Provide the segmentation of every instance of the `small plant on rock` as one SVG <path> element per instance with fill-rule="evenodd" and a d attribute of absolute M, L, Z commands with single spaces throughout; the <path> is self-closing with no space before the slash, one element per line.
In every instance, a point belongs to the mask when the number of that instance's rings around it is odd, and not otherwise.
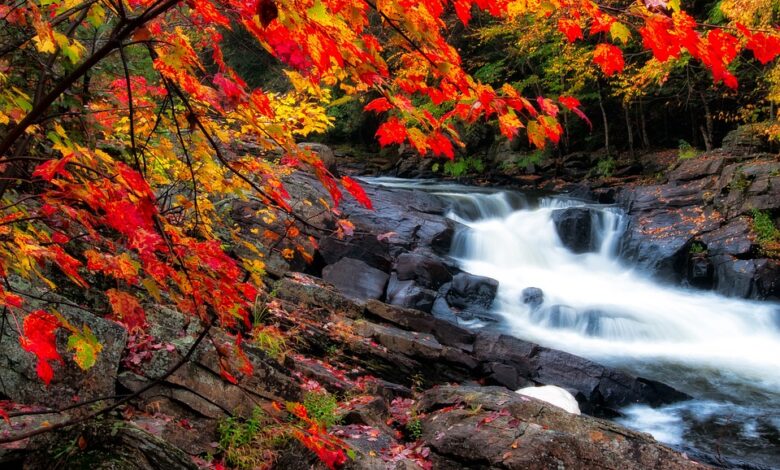
<path fill-rule="evenodd" d="M 690 246 L 689 251 L 690 255 L 700 255 L 705 254 L 707 253 L 707 249 L 705 245 L 701 242 L 697 241 L 694 241 Z"/>
<path fill-rule="evenodd" d="M 250 417 L 246 419 L 230 417 L 221 422 L 218 427 L 219 448 L 224 454 L 225 463 L 234 468 L 242 469 L 271 468 L 277 456 L 277 451 L 290 439 L 290 429 L 278 425 L 261 409 L 257 406 Z"/>
<path fill-rule="evenodd" d="M 762 252 L 767 255 L 776 257 L 780 255 L 780 231 L 775 225 L 770 214 L 766 211 L 754 209 L 751 211 L 753 220 L 752 225 Z"/>
<path fill-rule="evenodd" d="M 340 422 L 341 418 L 338 413 L 338 402 L 332 394 L 327 393 L 307 392 L 304 397 L 303 404 L 306 409 L 308 416 L 322 426 L 328 428 Z"/>

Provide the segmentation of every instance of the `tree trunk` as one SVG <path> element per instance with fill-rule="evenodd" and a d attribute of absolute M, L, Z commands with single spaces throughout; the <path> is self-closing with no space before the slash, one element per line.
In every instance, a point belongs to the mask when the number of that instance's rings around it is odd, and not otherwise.
<path fill-rule="evenodd" d="M 609 130 L 608 118 L 604 107 L 603 102 L 601 90 L 600 83 L 597 82 L 598 90 L 598 101 L 602 116 L 604 128 L 605 148 L 607 156 L 611 155 L 610 149 Z"/>
<path fill-rule="evenodd" d="M 630 103 L 624 103 L 624 113 L 626 125 L 630 156 L 632 161 L 635 160 L 634 141 L 634 134 L 631 120 L 630 115 Z"/>
<path fill-rule="evenodd" d="M 640 98 L 639 105 L 639 110 L 638 108 L 640 122 L 641 134 L 644 148 L 649 150 L 650 144 L 649 137 L 647 131 L 646 121 L 643 104 L 643 102 Z"/>
<path fill-rule="evenodd" d="M 705 113 L 705 126 L 699 126 L 704 140 L 705 148 L 708 151 L 712 151 L 714 144 L 714 125 L 712 116 L 710 108 L 708 103 L 703 92 L 700 92 L 700 97 L 702 101 Z"/>

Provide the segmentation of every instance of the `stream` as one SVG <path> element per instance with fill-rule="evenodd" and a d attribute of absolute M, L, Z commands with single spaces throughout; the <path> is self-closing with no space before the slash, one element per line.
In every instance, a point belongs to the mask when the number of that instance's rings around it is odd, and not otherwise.
<path fill-rule="evenodd" d="M 640 405 L 627 407 L 616 421 L 628 427 L 652 434 L 656 439 L 689 454 L 728 467 L 755 468 L 780 468 L 780 304 L 729 298 L 709 292 L 661 284 L 632 268 L 630 260 L 620 259 L 620 245 L 628 221 L 621 208 L 587 203 L 559 196 L 526 196 L 520 193 L 422 181 L 374 178 L 366 181 L 385 186 L 420 189 L 434 193 L 450 203 L 450 217 L 467 227 L 456 234 L 450 253 L 464 271 L 497 279 L 500 285 L 491 312 L 500 320 L 496 328 L 520 338 L 575 354 L 645 377 L 666 383 L 696 398 L 688 401 L 656 408 Z M 553 210 L 571 207 L 594 208 L 592 222 L 597 251 L 576 255 L 561 244 L 552 219 Z M 533 307 L 522 303 L 522 290 L 533 286 L 544 292 L 543 304 Z"/>

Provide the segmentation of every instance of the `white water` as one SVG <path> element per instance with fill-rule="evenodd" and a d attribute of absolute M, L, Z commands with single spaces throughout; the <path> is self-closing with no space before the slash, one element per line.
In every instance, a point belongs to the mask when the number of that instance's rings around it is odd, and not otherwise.
<path fill-rule="evenodd" d="M 723 454 L 765 468 L 777 468 L 780 463 L 780 304 L 732 299 L 711 293 L 661 285 L 618 259 L 619 244 L 627 223 L 621 211 L 613 207 L 589 205 L 595 211 L 593 236 L 598 242 L 598 252 L 575 254 L 562 245 L 551 217 L 555 209 L 587 205 L 581 202 L 557 198 L 542 199 L 532 206 L 518 193 L 490 192 L 466 187 L 384 179 L 371 181 L 384 185 L 428 190 L 452 202 L 453 210 L 450 216 L 468 228 L 456 234 L 451 253 L 463 270 L 499 280 L 499 290 L 492 309 L 503 321 L 499 328 L 515 336 L 631 371 L 635 374 L 665 382 L 697 398 L 655 409 L 640 404 L 623 410 L 622 424 L 653 434 L 660 441 L 694 451 L 701 450 L 710 455 Z M 530 286 L 544 291 L 544 303 L 536 309 L 522 303 L 521 291 Z"/>
<path fill-rule="evenodd" d="M 603 207 L 593 219 L 599 249 L 597 253 L 574 254 L 561 244 L 551 217 L 553 210 L 585 204 L 561 199 L 542 199 L 538 208 L 515 210 L 507 203 L 499 205 L 503 192 L 490 195 L 457 195 L 480 209 L 481 217 L 475 222 L 452 215 L 470 229 L 455 236 L 452 253 L 465 271 L 499 280 L 499 290 L 493 309 L 505 319 L 508 329 L 517 336 L 608 363 L 623 363 L 631 361 L 676 363 L 701 369 L 715 369 L 738 380 L 760 384 L 768 390 L 780 392 L 780 331 L 776 322 L 778 305 L 727 298 L 714 294 L 663 286 L 623 265 L 616 257 L 617 248 L 625 223 L 619 210 Z M 544 304 L 535 310 L 521 302 L 521 291 L 529 287 L 541 288 L 544 293 Z"/>

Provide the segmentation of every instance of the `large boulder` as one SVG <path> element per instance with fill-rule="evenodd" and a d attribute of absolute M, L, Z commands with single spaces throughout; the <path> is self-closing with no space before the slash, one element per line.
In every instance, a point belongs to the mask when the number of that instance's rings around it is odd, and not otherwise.
<path fill-rule="evenodd" d="M 518 469 L 603 468 L 633 470 L 653 468 L 676 469 L 701 469 L 705 467 L 656 442 L 649 435 L 630 431 L 610 422 L 583 416 L 575 416 L 536 399 L 522 396 L 503 388 L 468 386 L 440 386 L 425 392 L 418 405 L 418 411 L 426 414 L 422 421 L 423 438 L 430 446 L 435 467 L 443 470 L 466 469 Z"/>
<path fill-rule="evenodd" d="M 427 289 L 419 285 L 413 280 L 399 280 L 397 274 L 393 273 L 390 277 L 387 287 L 386 299 L 389 304 L 430 312 L 437 294 L 435 290 Z"/>
<path fill-rule="evenodd" d="M 398 280 L 401 281 L 413 280 L 425 287 L 431 289 L 436 289 L 453 278 L 449 268 L 440 258 L 422 253 L 415 252 L 413 253 L 403 253 L 397 258 L 395 268 Z"/>
<path fill-rule="evenodd" d="M 325 144 L 312 142 L 303 142 L 298 144 L 298 147 L 303 150 L 309 150 L 317 154 L 324 165 L 332 174 L 337 174 L 337 162 L 335 154 L 333 150 Z"/>
<path fill-rule="evenodd" d="M 496 364 L 503 364 L 502 377 L 494 376 L 496 382 L 513 390 L 525 386 L 529 380 L 540 384 L 560 386 L 574 392 L 581 404 L 584 412 L 592 414 L 602 414 L 606 416 L 616 414 L 618 409 L 633 403 L 645 403 L 655 405 L 674 402 L 687 398 L 685 394 L 658 382 L 632 376 L 626 373 L 600 365 L 589 360 L 564 352 L 548 348 L 510 336 L 489 332 L 479 332 L 476 337 L 473 349 L 474 358 L 490 365 L 494 370 Z"/>
<path fill-rule="evenodd" d="M 451 306 L 466 312 L 483 313 L 489 310 L 495 298 L 498 288 L 498 281 L 487 277 L 475 275 L 468 273 L 462 272 L 454 276 L 450 287 L 446 295 L 447 303 Z"/>
<path fill-rule="evenodd" d="M 559 237 L 564 246 L 575 253 L 582 253 L 593 251 L 596 247 L 596 241 L 593 236 L 593 219 L 598 215 L 589 208 L 578 208 L 555 209 L 552 214 L 552 219 Z"/>
<path fill-rule="evenodd" d="M 323 279 L 332 284 L 347 296 L 359 299 L 378 299 L 383 297 L 385 292 L 389 277 L 386 273 L 370 266 L 362 261 L 350 258 L 344 258 L 333 264 L 326 266 L 323 270 Z"/>
<path fill-rule="evenodd" d="M 68 306 L 58 297 L 47 294 L 44 289 L 37 289 L 25 284 L 24 290 L 42 298 L 51 298 L 51 303 L 58 304 L 58 310 L 68 322 L 79 328 L 86 326 L 92 331 L 102 346 L 95 363 L 89 370 L 84 371 L 75 363 L 67 345 L 67 334 L 61 328 L 57 336 L 57 349 L 63 358 L 63 362 L 51 361 L 55 373 L 48 387 L 37 375 L 36 368 L 38 361 L 35 355 L 22 349 L 19 341 L 20 333 L 7 320 L 0 336 L 0 393 L 17 402 L 43 405 L 57 408 L 75 401 L 86 401 L 104 397 L 109 398 L 116 395 L 116 379 L 121 358 L 127 342 L 127 332 L 125 328 L 114 322 Z M 49 303 L 38 300 L 28 299 L 27 306 L 31 308 L 46 308 Z M 23 321 L 23 316 L 19 315 L 19 322 Z"/>

